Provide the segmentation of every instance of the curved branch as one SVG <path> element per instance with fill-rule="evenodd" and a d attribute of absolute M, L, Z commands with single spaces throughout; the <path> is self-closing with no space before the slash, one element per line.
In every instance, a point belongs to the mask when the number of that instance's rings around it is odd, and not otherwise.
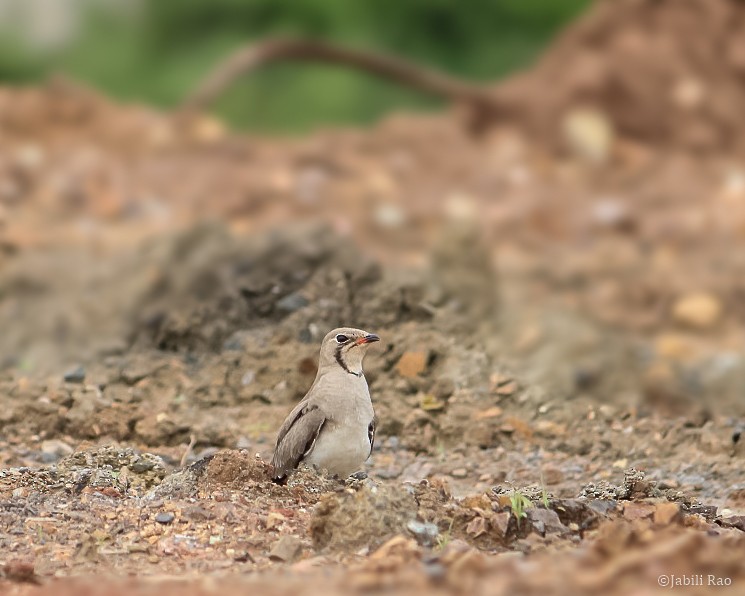
<path fill-rule="evenodd" d="M 487 87 L 472 84 L 426 68 L 393 56 L 338 46 L 321 41 L 279 38 L 266 40 L 240 49 L 215 68 L 186 100 L 182 106 L 188 109 L 205 109 L 240 77 L 271 63 L 286 60 L 316 61 L 345 66 L 398 82 L 403 85 L 453 101 L 468 104 L 482 111 L 491 112 L 497 110 L 497 101 Z"/>

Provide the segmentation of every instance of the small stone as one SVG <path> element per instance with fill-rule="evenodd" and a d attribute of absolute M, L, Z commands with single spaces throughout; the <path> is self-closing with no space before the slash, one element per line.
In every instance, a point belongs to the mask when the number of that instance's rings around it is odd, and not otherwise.
<path fill-rule="evenodd" d="M 466 478 L 468 474 L 467 470 L 464 468 L 457 468 L 451 472 L 451 476 L 455 478 Z"/>
<path fill-rule="evenodd" d="M 661 357 L 673 360 L 684 360 L 688 359 L 695 354 L 694 347 L 692 341 L 681 334 L 673 333 L 663 333 L 654 339 L 654 348 L 656 353 Z"/>
<path fill-rule="evenodd" d="M 672 99 L 677 106 L 686 110 L 693 110 L 700 106 L 706 99 L 706 88 L 700 81 L 694 78 L 682 78 L 673 86 L 672 93 Z"/>
<path fill-rule="evenodd" d="M 598 109 L 581 107 L 577 107 L 570 110 L 564 117 L 562 121 L 562 128 L 565 141 L 568 146 L 577 157 L 590 163 L 602 163 L 607 161 L 611 153 L 615 135 L 612 123 L 606 114 Z"/>
<path fill-rule="evenodd" d="M 394 557 L 414 559 L 419 553 L 418 546 L 415 541 L 399 534 L 391 538 L 370 555 L 370 560 L 376 561 L 385 560 Z"/>
<path fill-rule="evenodd" d="M 510 382 L 513 380 L 511 376 L 500 373 L 492 373 L 490 376 L 490 386 L 492 391 L 496 391 L 497 388 Z"/>
<path fill-rule="evenodd" d="M 506 536 L 507 532 L 508 532 L 511 514 L 508 510 L 504 512 L 497 513 L 492 516 L 490 521 L 492 526 L 498 533 L 502 537 Z"/>
<path fill-rule="evenodd" d="M 83 383 L 86 375 L 85 370 L 82 366 L 78 366 L 66 372 L 63 377 L 64 382 L 69 383 Z"/>
<path fill-rule="evenodd" d="M 427 360 L 427 354 L 422 351 L 405 352 L 401 357 L 396 365 L 396 369 L 399 374 L 404 377 L 411 378 L 415 377 L 425 371 Z"/>
<path fill-rule="evenodd" d="M 494 406 L 478 412 L 474 416 L 474 420 L 482 420 L 487 419 L 496 418 L 502 415 L 503 409 L 497 406 Z"/>
<path fill-rule="evenodd" d="M 42 441 L 41 448 L 42 458 L 45 463 L 51 463 L 56 461 L 73 453 L 73 448 L 63 441 L 54 439 Z"/>
<path fill-rule="evenodd" d="M 655 512 L 655 506 L 648 503 L 642 503 L 631 501 L 624 502 L 623 511 L 624 518 L 630 521 L 652 517 Z"/>
<path fill-rule="evenodd" d="M 160 512 L 155 516 L 155 521 L 161 524 L 167 525 L 173 522 L 175 518 L 174 514 L 170 512 Z"/>
<path fill-rule="evenodd" d="M 677 503 L 669 502 L 661 503 L 656 506 L 653 520 L 656 525 L 668 525 L 680 514 L 680 508 Z"/>
<path fill-rule="evenodd" d="M 591 207 L 591 216 L 594 222 L 599 226 L 611 229 L 624 230 L 628 230 L 634 228 L 634 221 L 632 216 L 626 203 L 620 200 L 612 198 L 607 198 L 596 201 Z"/>
<path fill-rule="evenodd" d="M 673 317 L 679 323 L 691 327 L 699 329 L 707 329 L 714 325 L 719 319 L 722 313 L 722 306 L 718 298 L 710 294 L 701 292 L 702 293 L 695 293 L 684 296 L 675 303 L 673 309 Z"/>
<path fill-rule="evenodd" d="M 518 387 L 517 383 L 515 381 L 511 381 L 507 383 L 498 387 L 496 390 L 497 395 L 504 396 L 508 396 L 512 395 L 517 391 Z"/>
<path fill-rule="evenodd" d="M 436 541 L 439 534 L 439 530 L 436 524 L 430 523 L 425 523 L 414 520 L 410 520 L 406 525 L 407 529 L 421 546 L 432 546 Z"/>
<path fill-rule="evenodd" d="M 226 136 L 226 129 L 223 123 L 217 118 L 213 116 L 203 115 L 191 123 L 190 133 L 194 141 L 206 144 L 211 144 L 221 140 Z"/>
<path fill-rule="evenodd" d="M 476 516 L 473 520 L 470 521 L 466 528 L 466 533 L 476 538 L 486 533 L 488 528 L 487 525 L 487 521 L 484 517 L 480 516 Z"/>
<path fill-rule="evenodd" d="M 254 382 L 255 376 L 256 376 L 254 371 L 252 370 L 247 370 L 243 375 L 241 379 L 241 385 L 243 386 L 247 386 Z"/>
<path fill-rule="evenodd" d="M 194 521 L 207 521 L 215 518 L 215 514 L 208 510 L 203 507 L 197 505 L 193 505 L 186 508 L 182 511 L 182 516 L 187 519 Z"/>
<path fill-rule="evenodd" d="M 538 533 L 542 535 L 546 533 L 557 533 L 561 534 L 567 531 L 567 527 L 562 524 L 558 515 L 555 511 L 543 508 L 534 507 L 527 510 L 528 518 Z"/>
<path fill-rule="evenodd" d="M 735 515 L 727 517 L 719 517 L 715 520 L 717 524 L 725 528 L 735 528 L 741 531 L 745 531 L 745 516 L 739 515 Z"/>
<path fill-rule="evenodd" d="M 302 545 L 300 539 L 295 536 L 289 535 L 284 535 L 274 545 L 269 555 L 270 560 L 290 563 L 295 561 L 302 551 Z"/>
<path fill-rule="evenodd" d="M 405 224 L 407 219 L 406 213 L 397 205 L 393 204 L 382 204 L 375 209 L 374 214 L 375 221 L 380 227 L 390 229 L 399 228 Z"/>
<path fill-rule="evenodd" d="M 278 309 L 287 313 L 291 313 L 301 309 L 309 304 L 309 300 L 299 293 L 291 293 L 277 301 L 276 306 Z"/>

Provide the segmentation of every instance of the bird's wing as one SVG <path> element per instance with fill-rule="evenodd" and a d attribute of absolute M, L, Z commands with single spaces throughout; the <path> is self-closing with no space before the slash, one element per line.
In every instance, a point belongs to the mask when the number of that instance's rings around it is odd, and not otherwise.
<path fill-rule="evenodd" d="M 327 419 L 326 413 L 317 405 L 306 398 L 297 405 L 286 419 L 279 431 L 272 461 L 272 465 L 274 469 L 273 475 L 275 479 L 282 479 L 291 470 L 296 468 L 301 459 L 311 451 Z"/>
<path fill-rule="evenodd" d="M 374 443 L 376 427 L 376 419 L 375 416 L 368 426 L 368 436 L 370 444 L 370 456 L 372 454 Z"/>

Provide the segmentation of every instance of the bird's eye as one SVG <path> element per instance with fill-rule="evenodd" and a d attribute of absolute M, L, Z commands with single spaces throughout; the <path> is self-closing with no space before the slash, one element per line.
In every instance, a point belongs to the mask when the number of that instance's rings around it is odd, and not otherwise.
<path fill-rule="evenodd" d="M 348 341 L 348 337 L 346 335 L 340 334 L 335 337 L 336 341 L 340 344 L 342 344 Z"/>

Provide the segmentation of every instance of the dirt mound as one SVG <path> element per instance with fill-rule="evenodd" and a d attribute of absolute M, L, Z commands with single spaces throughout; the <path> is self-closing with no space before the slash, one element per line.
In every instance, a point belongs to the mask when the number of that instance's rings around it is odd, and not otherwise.
<path fill-rule="evenodd" d="M 150 492 L 147 497 L 151 500 L 165 499 L 210 498 L 215 499 L 239 491 L 243 496 L 252 500 L 257 504 L 262 503 L 277 505 L 278 500 L 301 496 L 306 503 L 314 504 L 320 495 L 339 488 L 338 482 L 303 469 L 294 474 L 286 486 L 276 485 L 271 479 L 271 470 L 269 465 L 245 451 L 226 450 L 204 458 L 181 470 L 175 472 L 164 479 L 162 483 Z"/>
<path fill-rule="evenodd" d="M 135 308 L 139 321 L 135 323 L 134 343 L 170 351 L 221 350 L 224 341 L 238 329 L 244 330 L 281 324 L 283 331 L 306 342 L 315 342 L 326 330 L 350 321 L 361 327 L 376 329 L 413 320 L 429 318 L 429 313 L 420 305 L 425 297 L 421 282 L 383 278 L 380 267 L 360 253 L 353 240 L 343 238 L 325 226 L 301 226 L 254 238 L 235 237 L 219 225 L 204 225 L 155 247 L 157 270 L 154 282 Z"/>
<path fill-rule="evenodd" d="M 743 129 L 742 107 L 745 103 L 745 40 L 741 34 L 745 25 L 745 5 L 737 0 L 604 0 L 596 3 L 587 16 L 560 36 L 534 69 L 498 88 L 497 93 L 524 113 L 531 127 L 543 134 L 555 138 L 570 111 L 584 107 L 598 108 L 622 135 L 656 144 L 699 149 L 743 148 Z"/>
<path fill-rule="evenodd" d="M 316 548 L 323 549 L 351 551 L 366 547 L 374 549 L 394 535 L 405 531 L 407 523 L 413 521 L 416 516 L 416 504 L 412 491 L 408 492 L 405 487 L 391 488 L 374 486 L 370 488 L 365 487 L 357 491 L 350 489 L 339 495 L 329 495 L 321 500 L 314 512 L 310 527 L 310 531 Z"/>

